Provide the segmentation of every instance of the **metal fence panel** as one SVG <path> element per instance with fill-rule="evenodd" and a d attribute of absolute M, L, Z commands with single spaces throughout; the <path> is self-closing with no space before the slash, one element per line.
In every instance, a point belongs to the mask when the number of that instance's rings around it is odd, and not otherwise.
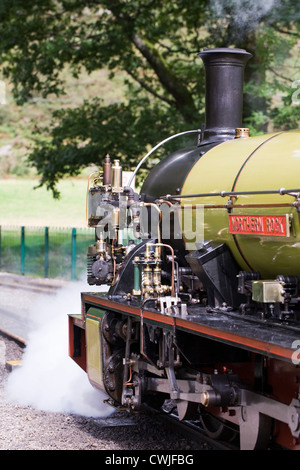
<path fill-rule="evenodd" d="M 72 228 L 28 227 L 0 226 L 0 271 L 4 272 L 41 277 L 72 279 L 79 279 L 86 271 L 86 257 L 88 245 L 94 243 L 94 229 Z"/>

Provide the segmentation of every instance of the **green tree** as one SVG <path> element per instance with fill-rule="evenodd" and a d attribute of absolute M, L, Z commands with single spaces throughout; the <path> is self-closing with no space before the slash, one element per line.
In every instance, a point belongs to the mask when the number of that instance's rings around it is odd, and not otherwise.
<path fill-rule="evenodd" d="M 125 168 L 132 168 L 146 149 L 171 134 L 182 130 L 200 127 L 204 119 L 204 77 L 201 61 L 196 54 L 205 47 L 225 46 L 244 47 L 255 55 L 246 75 L 247 104 L 244 118 L 254 131 L 262 131 L 272 118 L 278 126 L 281 121 L 271 103 L 274 90 L 286 86 L 283 79 L 279 82 L 281 62 L 277 60 L 277 50 L 280 45 L 281 57 L 298 41 L 299 25 L 295 0 L 268 0 L 258 9 L 259 0 L 228 0 L 224 2 L 220 0 L 178 0 L 174 2 L 166 0 L 31 0 L 2 0 L 0 6 L 0 55 L 3 74 L 14 84 L 14 96 L 18 103 L 23 103 L 37 95 L 45 97 L 52 93 L 59 94 L 65 92 L 61 73 L 67 65 L 76 78 L 84 68 L 88 73 L 106 68 L 113 75 L 122 73 L 127 89 L 126 100 L 107 105 L 99 98 L 83 103 L 80 108 L 59 110 L 54 113 L 52 125 L 47 129 L 39 129 L 34 149 L 28 159 L 36 168 L 41 180 L 56 195 L 56 182 L 65 175 L 76 175 L 82 168 L 92 163 L 99 164 L 107 152 L 121 160 Z M 239 7 L 247 5 L 249 16 L 240 21 Z M 295 121 L 294 110 L 285 121 L 286 126 Z"/>

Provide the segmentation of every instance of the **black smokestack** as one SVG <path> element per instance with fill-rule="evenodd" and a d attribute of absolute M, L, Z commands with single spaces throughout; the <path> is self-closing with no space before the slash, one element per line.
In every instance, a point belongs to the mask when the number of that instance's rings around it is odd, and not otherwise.
<path fill-rule="evenodd" d="M 218 48 L 214 49 L 205 49 L 199 55 L 202 59 L 205 66 L 206 80 L 206 127 L 204 133 L 204 141 L 209 141 L 211 142 L 229 140 L 235 137 L 235 129 L 242 126 L 243 90 L 243 78 L 245 65 L 253 55 L 242 49 Z"/>

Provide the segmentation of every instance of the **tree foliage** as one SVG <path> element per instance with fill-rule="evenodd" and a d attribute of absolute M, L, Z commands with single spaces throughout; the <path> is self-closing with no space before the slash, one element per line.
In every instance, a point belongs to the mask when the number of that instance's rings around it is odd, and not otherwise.
<path fill-rule="evenodd" d="M 39 129 L 35 146 L 28 158 L 41 176 L 41 184 L 45 184 L 57 195 L 55 183 L 65 175 L 75 175 L 85 166 L 100 163 L 106 153 L 121 159 L 126 169 L 132 168 L 147 149 L 174 132 L 200 127 L 204 119 L 204 75 L 201 61 L 196 54 L 205 47 L 242 47 L 253 53 L 253 57 L 246 70 L 245 81 L 246 101 L 244 120 L 255 133 L 264 130 L 271 124 L 288 128 L 298 121 L 298 107 L 290 107 L 294 75 L 290 67 L 287 74 L 283 64 L 293 61 L 290 52 L 299 39 L 299 14 L 297 10 L 297 0 L 265 0 L 264 4 L 256 0 L 200 0 L 178 0 L 174 3 L 167 0 L 29 0 L 2 0 L 0 4 L 0 55 L 3 73 L 13 84 L 14 98 L 21 104 L 37 95 L 46 97 L 54 93 L 58 95 L 65 92 L 61 73 L 67 65 L 76 78 L 84 68 L 88 73 L 107 68 L 112 76 L 122 73 L 127 87 L 126 100 L 107 105 L 100 97 L 90 102 L 84 102 L 80 108 L 59 110 L 54 113 L 52 125 L 47 129 Z M 274 96 L 279 93 L 285 94 L 284 99 L 274 104 Z"/>

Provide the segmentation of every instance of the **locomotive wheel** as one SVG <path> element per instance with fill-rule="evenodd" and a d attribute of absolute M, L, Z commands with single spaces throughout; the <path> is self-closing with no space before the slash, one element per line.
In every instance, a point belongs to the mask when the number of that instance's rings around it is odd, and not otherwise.
<path fill-rule="evenodd" d="M 206 434 L 212 439 L 216 440 L 220 440 L 228 442 L 232 442 L 236 438 L 238 434 L 238 429 L 236 429 L 232 423 L 227 424 L 224 420 L 213 415 L 202 409 L 201 408 L 200 415 L 200 421 Z"/>
<path fill-rule="evenodd" d="M 179 420 L 190 420 L 194 419 L 197 414 L 197 410 L 198 406 L 197 403 L 185 401 L 184 400 L 181 400 L 177 401 L 177 408 Z"/>
<path fill-rule="evenodd" d="M 103 336 L 108 343 L 113 346 L 120 344 L 121 345 L 126 339 L 123 334 L 124 328 L 124 323 L 112 312 L 107 312 L 104 316 L 101 325 L 101 329 Z"/>
<path fill-rule="evenodd" d="M 265 450 L 267 447 L 270 440 L 272 425 L 272 419 L 268 416 L 262 414 L 258 412 L 250 407 L 242 408 L 242 417 L 243 419 L 240 426 L 240 444 L 241 450 Z"/>
<path fill-rule="evenodd" d="M 106 390 L 108 394 L 112 399 L 118 403 L 121 403 L 122 398 L 123 380 L 123 365 L 122 360 L 124 356 L 124 350 L 122 349 L 116 351 L 110 356 L 106 359 L 103 370 L 103 375 L 104 385 Z"/>

